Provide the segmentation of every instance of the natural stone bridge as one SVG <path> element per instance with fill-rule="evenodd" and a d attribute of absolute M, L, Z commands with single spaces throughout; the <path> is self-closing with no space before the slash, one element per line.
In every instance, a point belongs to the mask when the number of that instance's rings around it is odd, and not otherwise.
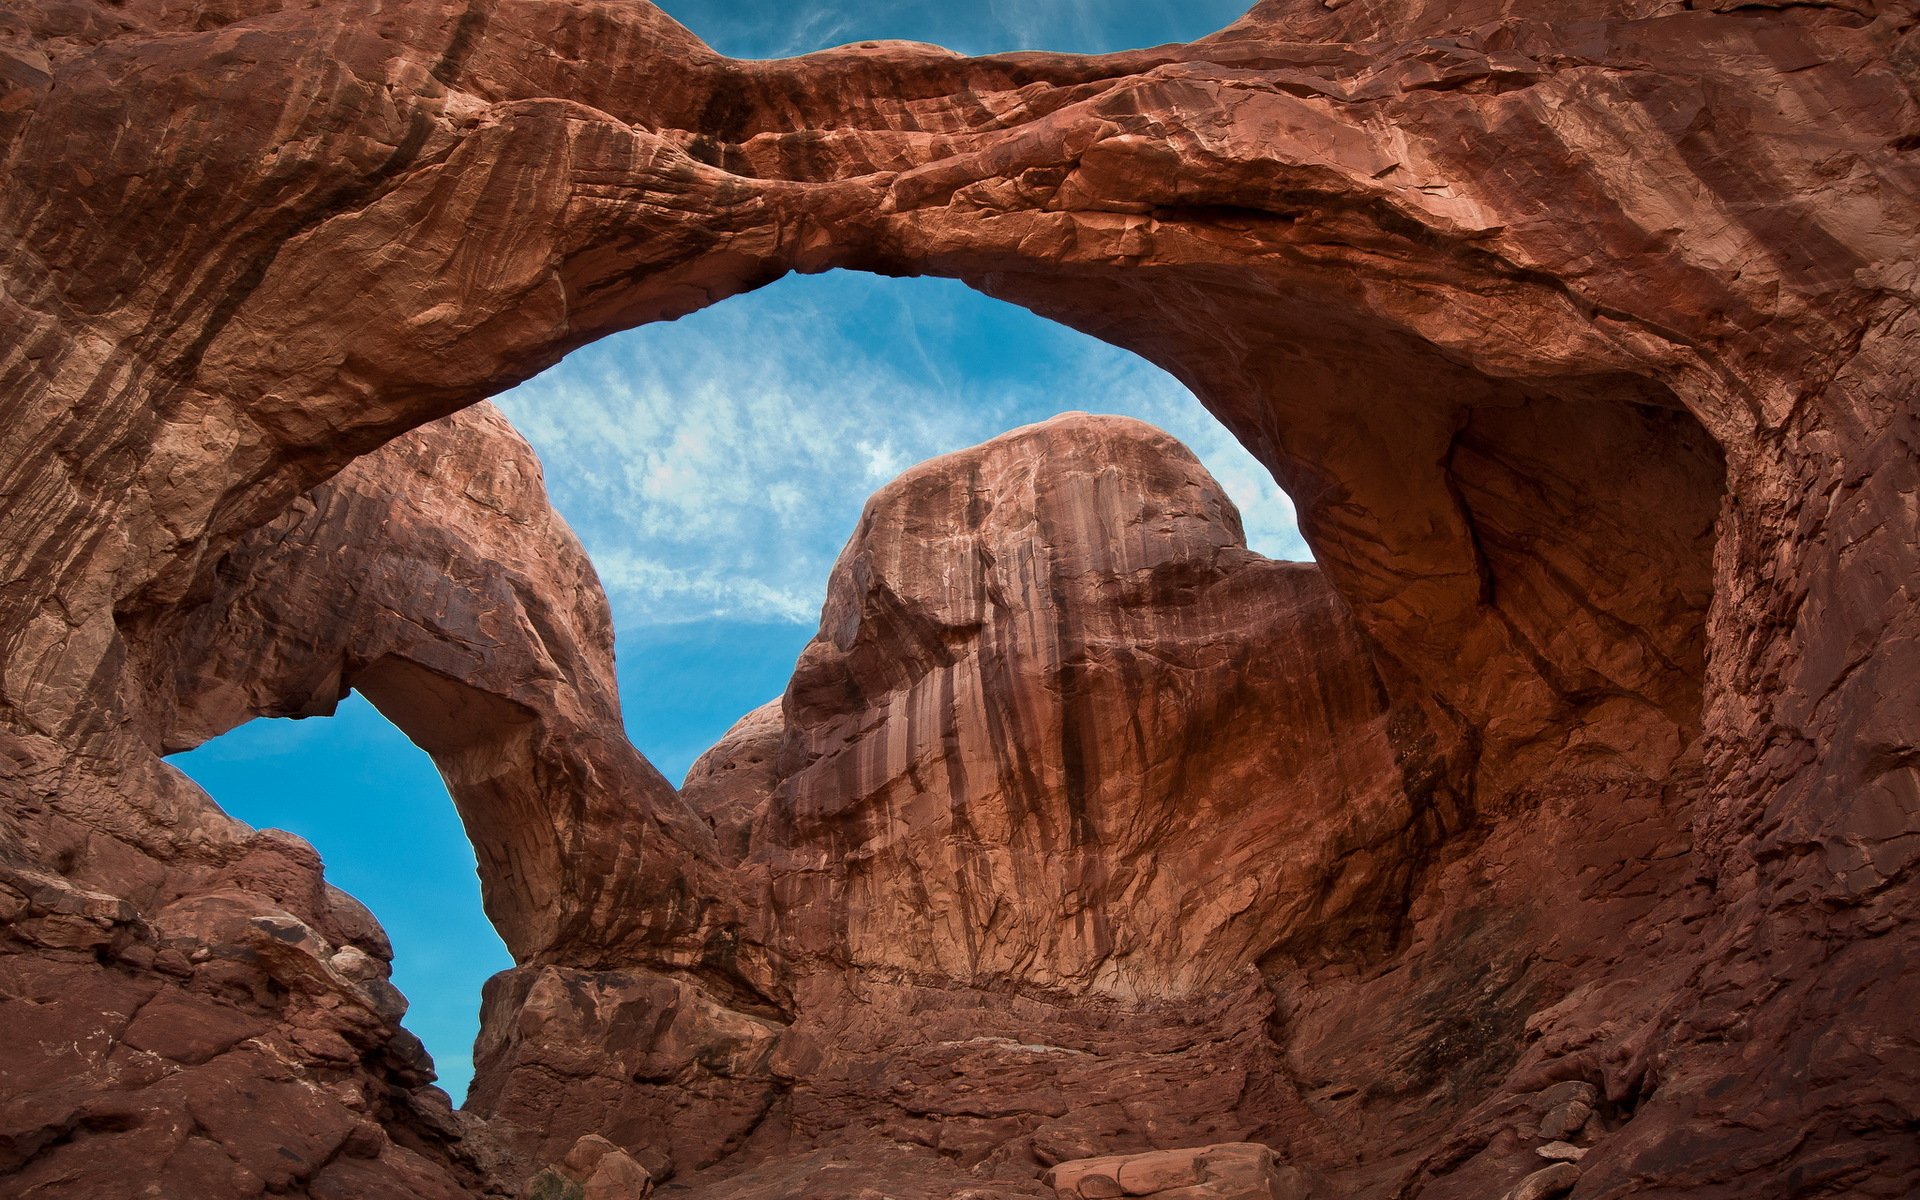
<path fill-rule="evenodd" d="M 1920 952 L 1920 428 L 1916 424 L 1920 47 L 1913 4 L 1273 0 L 1203 42 L 1116 55 L 958 57 L 928 46 L 874 42 L 775 63 L 728 61 L 643 2 L 14 0 L 0 21 L 0 1047 L 0 1194 L 48 1196 L 451 1196 L 517 1192 L 536 1171 L 637 1189 L 635 1163 L 690 1197 L 1043 1195 L 1054 1163 L 1219 1143 L 1263 1142 L 1313 1196 L 1493 1197 L 1524 1179 L 1585 1197 L 1905 1196 L 1920 1188 L 1920 1028 L 1911 987 Z M 481 401 L 600 335 L 694 310 L 782 275 L 837 267 L 950 276 L 1144 355 L 1183 379 L 1295 497 L 1317 569 L 1248 555 L 1229 504 L 1179 447 L 1125 422 L 1056 421 L 912 472 L 875 499 L 781 708 L 750 716 L 675 794 L 620 730 L 607 611 L 584 555 L 546 505 L 533 456 Z M 324 712 L 358 686 L 437 760 L 479 852 L 488 909 L 520 965 L 489 986 L 473 1105 L 449 1111 L 385 981 L 385 937 L 298 840 L 239 827 L 160 758 L 257 715 Z M 1585 1152 L 1546 1168 L 1542 1142 Z"/>

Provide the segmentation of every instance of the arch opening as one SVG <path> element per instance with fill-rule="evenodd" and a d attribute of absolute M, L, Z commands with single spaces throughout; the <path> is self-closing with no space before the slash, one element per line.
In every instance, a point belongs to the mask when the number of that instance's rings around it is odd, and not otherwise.
<path fill-rule="evenodd" d="M 1392 817 L 1359 834 L 1350 828 L 1323 845 L 1341 866 L 1301 888 L 1276 937 L 1271 926 L 1238 943 L 1219 962 L 1254 959 L 1275 1006 L 1271 1028 L 1288 1069 L 1332 1098 L 1340 1120 L 1400 1140 L 1442 1130 L 1513 1068 L 1526 1019 L 1604 968 L 1594 932 L 1646 915 L 1646 896 L 1672 901 L 1689 869 L 1682 846 L 1697 789 L 1712 555 L 1726 473 L 1715 442 L 1670 390 L 1604 364 L 1562 375 L 1493 372 L 1336 297 L 1241 293 L 1207 271 L 1053 291 L 1060 281 L 1035 275 L 998 274 L 991 290 L 1176 369 L 1307 498 L 1306 521 L 1356 622 L 1379 705 L 1354 723 L 1375 722 L 1396 803 Z M 1139 966 L 1155 956 L 1096 918 L 1054 945 L 971 936 L 1002 923 L 992 892 L 1007 887 L 1002 865 L 963 855 L 945 892 L 888 898 L 888 870 L 919 885 L 936 872 L 901 871 L 919 799 L 955 786 L 952 773 L 906 772 L 884 780 L 845 745 L 846 695 L 890 695 L 929 745 L 920 678 L 937 676 L 954 644 L 923 636 L 925 622 L 900 620 L 917 662 L 875 665 L 858 642 L 804 654 L 781 712 L 745 724 L 687 781 L 688 794 L 730 771 L 756 776 L 768 804 L 735 806 L 726 794 L 701 797 L 737 864 L 772 875 L 775 891 L 798 911 L 834 911 L 831 944 L 803 944 L 864 978 L 963 980 L 1129 1003 L 1219 984 L 1207 953 L 1189 952 L 1180 977 Z M 1509 857 L 1563 863 L 1580 876 L 1617 874 L 1613 855 L 1640 865 L 1579 896 L 1541 895 L 1535 880 L 1465 883 Z M 783 848 L 859 854 L 860 873 L 818 892 L 780 892 Z M 1217 878 L 1220 927 L 1256 923 L 1278 910 L 1243 886 L 1250 874 Z M 1101 743 L 1083 724 L 1064 737 L 1056 784 L 1063 795 Z M 664 1171 L 694 1170 L 734 1151 L 682 1132 Z M 1430 1098 L 1416 1136 L 1395 1111 L 1419 1096 Z M 1235 1113 L 1279 1138 L 1280 1109 Z M 1092 869 L 1078 881 L 1087 890 L 1140 880 Z M 957 914 L 945 929 L 914 924 L 907 908 Z M 496 1059 L 501 1079 L 542 1064 L 536 1055 Z M 1378 1086 L 1355 1088 L 1336 1075 L 1364 1060 Z M 1349 780 L 1315 779 L 1319 795 L 1354 799 Z M 777 832 L 760 844 L 739 825 L 769 820 Z M 577 1015 L 554 1029 L 558 1042 L 592 1024 Z M 1337 1159 L 1339 1137 L 1300 1151 Z M 492 1111 L 529 1103 L 506 1089 Z M 1027 884 L 1037 894 L 1059 891 L 1056 880 Z"/>
<path fill-rule="evenodd" d="M 588 690 L 601 717 L 618 712 L 606 643 L 617 623 L 642 649 L 620 660 L 625 734 L 678 777 L 752 707 L 780 692 L 815 627 L 830 567 L 869 493 L 912 464 L 1076 407 L 1128 414 L 1181 430 L 1228 483 L 1257 547 L 1279 556 L 1303 551 L 1284 493 L 1179 384 L 1134 356 L 945 280 L 898 281 L 839 273 L 791 280 L 670 326 L 650 326 L 580 352 L 499 402 L 544 446 L 544 472 L 530 454 L 491 449 L 485 461 L 459 453 L 460 440 L 495 436 L 499 419 L 462 413 L 435 442 L 413 435 L 357 464 L 223 561 L 213 597 L 142 630 L 155 676 L 172 679 L 174 743 L 188 745 L 255 715 L 326 715 L 348 687 L 365 696 L 438 764 L 442 778 L 395 772 L 409 811 L 435 810 L 448 784 L 466 829 L 465 853 L 446 856 L 443 837 L 410 848 L 439 855 L 437 876 L 471 872 L 477 846 L 489 911 L 520 963 L 541 961 L 558 941 L 580 956 L 584 888 L 561 890 L 611 873 L 554 866 L 582 846 L 551 838 L 552 818 L 527 806 L 543 800 L 594 808 L 578 791 L 606 789 L 620 804 L 663 787 L 648 762 L 555 704 L 529 694 Z M 391 728 L 351 694 L 336 727 L 269 754 L 273 722 L 204 742 L 179 762 L 237 816 L 302 832 L 345 877 L 388 881 L 363 851 L 388 845 L 368 826 L 356 842 L 310 812 L 257 802 L 290 772 L 307 776 L 307 796 L 324 794 L 326 770 L 302 771 L 304 754 L 363 778 L 396 755 Z M 416 959 L 414 1018 L 456 1096 L 471 1074 L 466 1046 L 477 963 L 501 967 L 499 938 L 458 926 L 474 948 L 456 973 L 432 970 L 434 928 L 404 891 L 372 886 L 367 897 L 391 922 L 398 964 Z M 543 512 L 543 481 L 595 550 L 612 609 L 589 597 L 549 612 L 555 582 L 588 592 L 586 558 Z M 580 776 L 560 742 L 585 732 L 599 770 Z M 522 542 L 492 532 L 497 517 L 543 525 Z M 638 562 L 632 547 L 651 539 L 683 557 Z M 563 578 L 539 572 L 553 537 L 562 544 Z M 294 641 L 284 657 L 257 654 L 261 634 Z M 735 575 L 697 572 L 702 556 L 733 560 Z M 471 892 L 447 887 L 440 903 L 471 904 Z M 762 578 L 753 573 L 783 557 L 790 570 Z M 688 406 L 720 419 L 718 426 L 685 419 Z M 572 908 L 576 924 L 563 930 L 555 913 Z"/>
<path fill-rule="evenodd" d="M 793 276 L 670 323 L 649 325 L 604 339 L 494 401 L 540 454 L 551 499 L 586 546 L 613 607 L 625 724 L 643 753 L 676 783 L 735 720 L 784 689 L 794 661 L 815 631 L 831 571 L 871 494 L 913 465 L 1072 410 L 1131 416 L 1166 430 L 1191 448 L 1236 503 L 1251 549 L 1277 560 L 1310 558 L 1288 498 L 1269 473 L 1176 379 L 1132 354 L 944 278 L 898 279 L 839 270 L 819 276 Z M 709 660 L 726 663 L 725 679 L 703 669 Z"/>
<path fill-rule="evenodd" d="M 1238 440 L 1296 488 L 1344 623 L 1320 641 L 1361 666 L 1326 706 L 1370 730 L 1365 823 L 1315 831 L 1308 876 L 1263 899 L 1249 864 L 1164 903 L 1222 935 L 1219 954 L 1170 955 L 1190 932 L 1176 920 L 1137 953 L 1107 912 L 1089 912 L 1072 938 L 975 944 L 942 957 L 940 937 L 837 925 L 799 950 L 821 961 L 1143 1003 L 1214 985 L 1252 962 L 1291 1023 L 1282 1045 L 1303 1079 L 1331 1060 L 1407 1044 L 1411 1058 L 1378 1064 L 1408 1094 L 1451 1080 L 1436 1129 L 1508 1066 L 1458 1029 L 1511 1029 L 1584 967 L 1519 963 L 1514 914 L 1576 930 L 1587 910 L 1511 891 L 1469 928 L 1420 929 L 1419 901 L 1452 871 L 1472 869 L 1482 815 L 1570 805 L 1541 856 L 1579 855 L 1594 796 L 1631 814 L 1632 846 L 1670 871 L 1697 773 L 1702 638 L 1724 468 L 1717 447 L 1670 392 L 1600 359 L 1562 373 L 1450 351 L 1326 281 L 1297 289 L 1246 284 L 1206 266 L 1112 274 L 1107 263 L 991 273 L 988 289 L 1029 316 L 940 281 L 890 283 L 855 275 L 798 276 L 668 326 L 646 326 L 568 358 L 600 379 L 569 390 L 542 376 L 500 400 L 545 448 L 552 482 L 584 485 L 572 509 L 605 563 L 618 564 L 635 530 L 684 539 L 692 557 L 798 564 L 768 508 L 814 521 L 840 502 L 848 524 L 867 492 L 907 459 L 976 442 L 1024 419 L 1014 401 L 912 434 L 901 415 L 978 397 L 907 390 L 902 380 L 943 377 L 940 356 L 885 292 L 917 289 L 986 315 L 987 362 L 1014 399 L 1044 397 L 1044 417 L 1092 381 L 1111 397 L 1156 374 L 1115 346 L 1166 366 L 1208 400 Z M 723 1028 L 729 1056 L 758 1061 L 796 1009 L 778 929 L 757 928 L 736 839 L 688 805 L 633 746 L 649 741 L 630 704 L 698 639 L 614 660 L 614 609 L 695 600 L 781 628 L 760 675 L 776 685 L 711 707 L 704 718 L 722 723 L 779 689 L 797 653 L 806 695 L 785 713 L 781 753 L 848 715 L 810 703 L 862 674 L 857 653 L 835 662 L 799 615 L 818 603 L 751 573 L 674 581 L 672 564 L 624 562 L 628 596 L 608 607 L 580 545 L 550 512 L 540 466 L 485 405 L 422 428 L 379 453 L 401 464 L 370 494 L 335 485 L 292 521 L 351 547 L 381 546 L 396 489 L 435 492 L 380 584 L 323 687 L 367 679 L 424 745 L 469 762 L 448 770 L 487 877 L 487 904 L 518 964 L 488 994 L 477 1110 L 528 1132 L 528 1154 L 552 1160 L 590 1130 L 564 1115 L 551 1050 L 594 1038 L 602 1012 L 662 1007 Z M 787 1083 L 763 1074 L 670 1059 L 684 1031 L 636 1040 L 571 1082 L 623 1112 L 622 1139 L 669 1128 L 662 1172 L 696 1170 L 730 1154 Z M 1113 640 L 1062 655 L 1047 687 L 1065 697 L 1034 777 L 1067 798 L 1076 896 L 1152 880 L 1107 869 L 1089 768 L 1105 751 L 1081 683 L 1136 668 Z M 749 352 L 775 335 L 817 341 L 837 310 L 870 338 L 864 352 L 816 357 L 802 384 Z M 845 856 L 884 833 L 869 814 L 816 805 L 777 835 Z M 462 723 L 431 728 L 447 680 L 533 715 L 497 744 Z M 959 856 L 951 945 L 995 918 L 992 856 Z M 831 498 L 715 482 L 769 444 L 794 452 L 781 487 L 825 477 L 844 487 Z M 1379 970 L 1373 1022 L 1339 1025 L 1326 979 L 1359 964 Z M 1411 946 L 1473 970 L 1441 974 L 1440 991 L 1394 992 L 1396 954 Z M 774 546 L 715 554 L 711 530 L 750 511 Z M 1457 1012 L 1472 978 L 1503 978 L 1503 1008 L 1485 1023 Z M 877 913 L 878 876 L 837 882 L 826 911 Z M 878 337 L 904 352 L 906 364 L 873 381 L 853 377 Z M 633 438 L 630 412 L 592 404 L 594 393 L 640 395 L 653 428 Z M 830 393 L 832 421 L 801 431 L 794 392 Z M 713 1123 L 684 1105 L 690 1078 L 741 1119 Z M 778 428 L 758 441 L 686 420 L 688 393 L 702 417 Z M 1133 396 L 1162 425 L 1180 388 L 1160 383 Z M 1394 1091 L 1355 1098 L 1354 1121 L 1387 1120 Z M 692 353 L 650 348 L 651 338 L 712 330 Z M 1017 325 L 1055 367 L 1016 367 Z M 463 459 L 436 438 L 513 438 Z M 787 771 L 770 785 L 797 812 L 806 781 Z M 1352 798 L 1331 767 L 1306 792 Z M 653 710 L 687 716 L 685 682 Z M 426 627 L 410 616 L 409 596 L 434 602 Z M 1603 528 L 1590 519 L 1599 494 L 1616 501 Z M 722 730 L 686 737 L 683 761 Z M 828 531 L 815 562 L 823 566 L 841 539 Z M 864 779 L 856 762 L 824 788 Z M 1319 678 L 1311 661 L 1281 689 Z"/>
<path fill-rule="evenodd" d="M 547 485 L 602 563 L 611 598 L 555 615 L 536 542 L 479 557 L 522 576 L 502 589 L 525 647 L 499 658 L 503 633 L 470 613 L 450 623 L 466 657 L 382 637 L 351 652 L 347 671 L 442 762 L 489 876 L 491 906 L 519 962 L 489 992 L 477 1111 L 526 1131 L 534 1160 L 557 1158 L 581 1132 L 607 1133 L 663 1175 L 694 1171 L 732 1153 L 752 1124 L 684 1111 L 690 1077 L 732 1111 L 760 1115 L 754 1074 L 657 1064 L 683 1033 L 631 1044 L 595 1024 L 601 1011 L 673 1011 L 750 1061 L 804 1008 L 770 963 L 712 954 L 716 935 L 762 951 L 781 942 L 740 897 L 738 871 L 781 873 L 696 769 L 687 793 L 711 824 L 667 836 L 668 878 L 641 878 L 664 860 L 620 851 L 635 800 L 678 822 L 689 815 L 628 739 L 679 774 L 737 715 L 786 687 L 788 666 L 801 659 L 777 744 L 725 739 L 712 766 L 772 763 L 785 746 L 836 741 L 838 679 L 917 707 L 915 685 L 857 683 L 866 647 L 838 661 L 811 636 L 819 599 L 790 585 L 826 568 L 866 495 L 905 462 L 973 443 L 1071 404 L 1076 386 L 1159 423 L 1210 422 L 1185 390 L 1125 353 L 946 283 L 832 275 L 781 283 L 679 322 L 607 340 L 499 400 L 544 450 Z M 1687 758 L 1697 734 L 1708 555 L 1725 469 L 1696 421 L 1655 390 L 1607 377 L 1525 385 L 1466 372 L 1365 325 L 1318 361 L 1305 338 L 1210 364 L 1132 320 L 1121 313 L 1075 317 L 1114 342 L 1143 346 L 1237 404 L 1238 436 L 1311 481 L 1315 468 L 1372 490 L 1313 490 L 1310 516 L 1347 601 L 1306 621 L 1316 646 L 1345 645 L 1339 684 L 1313 661 L 1266 692 L 1237 681 L 1243 711 L 1317 688 L 1326 734 L 1376 749 L 1285 784 L 1372 811 L 1371 822 L 1312 834 L 1339 870 L 1289 883 L 1284 902 L 1260 896 L 1261 866 L 1245 860 L 1201 890 L 1232 899 L 1224 918 L 1193 898 L 1156 901 L 1215 924 L 1165 931 L 1184 950 L 1174 971 L 1124 927 L 1146 890 L 1066 937 L 1029 940 L 987 901 L 1017 866 L 982 855 L 957 866 L 947 909 L 965 926 L 901 938 L 857 921 L 783 952 L 843 957 L 852 971 L 901 971 L 1141 1004 L 1218 982 L 1251 960 L 1288 1018 L 1282 1048 L 1305 1079 L 1334 1057 L 1389 1053 L 1377 1070 L 1407 1092 L 1439 1088 L 1442 1114 L 1471 1101 L 1510 1064 L 1486 1048 L 1580 971 L 1516 963 L 1514 926 L 1529 897 L 1498 895 L 1474 929 L 1419 928 L 1418 897 L 1473 861 L 1472 829 L 1490 811 L 1566 804 L 1573 790 L 1612 797 L 1649 851 L 1685 820 Z M 1058 728 L 1044 733 L 1074 800 L 1082 888 L 1133 887 L 1097 812 L 1104 800 L 1086 773 L 1115 743 L 1096 731 L 1098 706 L 1071 703 L 1134 670 L 1111 642 L 1074 652 Z M 1324 461 L 1284 454 L 1328 378 L 1405 382 L 1400 474 L 1353 472 L 1375 452 L 1361 429 L 1319 428 Z M 840 766 L 772 779 L 774 842 L 857 850 L 876 834 L 858 808 L 818 809 L 824 795 L 892 795 L 843 755 Z M 616 1075 L 572 1081 L 623 1114 L 615 1129 L 584 1130 L 560 1117 L 551 1048 L 605 1037 Z M 1333 1029 L 1329 983 L 1361 960 L 1378 971 L 1372 1023 Z M 1426 938 L 1469 965 L 1400 995 L 1393 955 Z M 722 643 L 745 668 L 735 690 L 701 708 L 702 651 Z M 886 853 L 828 903 L 886 913 Z M 477 672 L 494 703 L 535 714 L 508 733 L 461 700 Z M 1272 484 L 1241 506 L 1278 537 L 1291 534 L 1291 507 Z M 655 624 L 614 680 L 613 627 Z M 1351 1100 L 1354 1121 L 1380 1120 L 1396 1093 L 1374 1089 Z M 1461 1009 L 1470 978 L 1501 981 L 1489 1012 Z M 586 720 L 551 693 L 584 679 L 597 715 Z M 414 448 L 411 486 L 459 461 Z M 934 333 L 990 351 L 974 377 Z M 683 558 L 643 563 L 631 551 L 636 534 L 670 546 Z M 1228 781 L 1232 770 L 1190 749 L 1180 770 Z M 1464 554 L 1465 571 L 1389 568 L 1412 550 L 1429 564 Z M 913 314 L 911 296 L 946 300 L 942 319 Z M 679 720 L 681 756 L 660 736 L 662 712 Z M 557 840 L 526 843 L 510 831 L 564 827 Z M 833 397 L 814 430 L 805 396 Z M 794 366 L 794 346 L 841 343 Z M 1603 489 L 1614 502 L 1600 522 L 1589 511 Z M 1574 909 L 1552 909 L 1544 923 L 1577 922 Z M 1356 805 L 1356 777 L 1379 797 Z"/>
<path fill-rule="evenodd" d="M 303 838 L 318 851 L 330 882 L 364 904 L 375 914 L 395 950 L 390 981 L 410 1003 L 403 1025 L 426 1045 L 440 1085 L 460 1104 L 472 1079 L 472 1046 L 480 1028 L 475 998 L 486 979 L 513 962 L 482 909 L 472 844 L 430 759 L 361 695 L 351 693 L 327 718 L 253 720 L 168 760 L 211 794 L 229 815 L 259 829 L 283 829 Z"/>

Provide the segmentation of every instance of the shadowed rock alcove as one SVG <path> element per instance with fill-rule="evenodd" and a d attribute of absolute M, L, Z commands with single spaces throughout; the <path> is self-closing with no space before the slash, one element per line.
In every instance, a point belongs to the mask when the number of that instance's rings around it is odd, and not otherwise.
<path fill-rule="evenodd" d="M 1916 571 L 1912 13 L 1800 6 L 1702 13 L 1629 3 L 1571 15 L 1552 2 L 1265 4 L 1212 39 L 1123 55 L 962 58 L 925 46 L 874 42 L 784 62 L 723 60 L 647 5 L 340 3 L 293 11 L 30 5 L 9 21 L 0 125 L 16 184 L 5 193 L 5 470 L 6 1006 L 9 1186 L 108 1197 L 156 1177 L 179 1194 L 508 1195 L 549 1166 L 582 1185 L 712 1197 L 1046 1195 L 1045 1168 L 1098 1155 L 1258 1140 L 1315 1196 L 1899 1195 L 1920 1181 L 1911 1003 L 1920 619 L 1907 588 Z M 310 638 L 437 752 L 479 851 L 490 911 L 523 965 L 489 989 L 473 1115 L 451 1115 L 414 1083 L 357 948 L 374 936 L 296 848 L 227 823 L 156 756 L 253 712 L 294 711 L 337 682 L 251 658 L 190 687 L 276 535 L 378 556 L 354 524 L 391 511 L 390 463 L 447 461 L 436 440 L 512 437 L 479 401 L 604 333 L 683 313 L 784 275 L 838 268 L 949 276 L 1138 353 L 1184 380 L 1295 497 L 1318 571 L 1263 568 L 1207 534 L 1205 489 L 1110 432 L 1097 469 L 1020 472 L 1019 436 L 952 476 L 913 477 L 857 542 L 780 716 L 729 739 L 766 788 L 714 796 L 709 826 L 620 737 L 597 591 L 517 592 L 500 564 L 527 557 L 564 585 L 586 567 L 500 452 L 414 529 L 444 565 Z M 1314 633 L 1311 718 L 1359 719 L 1359 738 L 1298 737 L 1302 778 L 1367 780 L 1348 812 L 1398 813 L 1365 836 L 1303 839 L 1336 855 L 1304 902 L 1103 868 L 1159 833 L 1101 821 L 1158 793 L 1169 833 L 1203 801 L 1242 814 L 1213 720 L 1166 729 L 1207 786 L 1100 790 L 1103 763 L 1155 776 L 1147 725 L 1101 724 L 1143 670 L 1200 678 L 1182 659 L 1137 661 L 1127 613 L 1178 636 L 1247 575 L 1299 601 L 1256 610 Z M 984 684 L 1031 645 L 1066 648 L 1033 692 L 1058 714 L 1036 775 L 979 774 L 1074 899 L 1056 923 L 983 910 L 993 837 L 925 873 L 969 918 L 930 924 L 884 880 L 912 876 L 911 835 L 952 821 L 948 749 L 1011 744 L 915 723 L 943 712 L 1000 713 Z M 1007 507 L 975 505 L 967 477 L 1049 513 L 1104 512 L 1099 472 L 1128 463 L 1194 499 L 1141 518 L 1145 593 L 1035 571 L 1051 613 L 1093 596 L 1125 639 L 1066 621 L 1005 638 L 957 580 L 999 582 Z M 1170 914 L 1117 960 L 1094 901 L 1117 883 Z M 949 572 L 889 525 L 959 520 L 965 573 Z M 458 623 L 448 649 L 396 617 L 424 598 Z M 259 1028 L 208 1059 L 167 1031 Z M 1330 746 L 1363 761 L 1321 773 L 1302 755 Z M 410 467 L 405 486 L 455 490 L 461 477 Z M 1284 653 L 1224 674 L 1256 685 Z M 1119 1186 L 1082 1163 L 1063 1187 Z"/>

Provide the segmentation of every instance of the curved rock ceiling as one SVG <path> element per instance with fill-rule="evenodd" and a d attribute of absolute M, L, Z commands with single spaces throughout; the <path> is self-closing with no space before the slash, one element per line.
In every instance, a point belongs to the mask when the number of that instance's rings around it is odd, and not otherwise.
<path fill-rule="evenodd" d="M 958 57 L 928 46 L 872 42 L 775 63 L 724 60 L 644 2 L 198 3 L 22 0 L 0 15 L 0 398 L 0 795 L 0 1191 L 43 1196 L 462 1196 L 580 1183 L 588 1195 L 784 1196 L 1044 1196 L 1051 1187 L 1288 1188 L 1319 1196 L 1905 1196 L 1920 1186 L 1915 862 L 1920 854 L 1920 524 L 1914 299 L 1920 48 L 1911 4 L 1569 5 L 1553 0 L 1271 0 L 1201 43 L 1107 56 Z M 1265 565 L 1188 456 L 1147 431 L 1057 421 L 912 472 L 875 498 L 781 709 L 748 718 L 676 795 L 620 731 L 604 600 L 516 434 L 477 403 L 604 333 L 687 312 L 797 269 L 944 274 L 1140 353 L 1185 380 L 1295 497 L 1318 568 Z M 488 905 L 519 965 L 489 985 L 470 1110 L 449 1110 L 385 980 L 385 937 L 298 841 L 231 822 L 158 757 L 256 715 L 322 711 L 356 685 L 437 758 L 480 854 Z"/>

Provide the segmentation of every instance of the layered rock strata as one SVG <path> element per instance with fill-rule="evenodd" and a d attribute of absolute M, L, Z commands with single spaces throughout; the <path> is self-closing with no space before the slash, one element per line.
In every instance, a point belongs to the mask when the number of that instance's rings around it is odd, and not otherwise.
<path fill-rule="evenodd" d="M 416 1056 L 395 1049 L 375 930 L 325 886 L 304 847 L 234 827 L 156 757 L 178 741 L 168 630 L 222 589 L 221 563 L 361 454 L 529 375 L 596 335 L 692 309 L 797 268 L 948 274 L 1141 353 L 1178 374 L 1289 487 L 1318 562 L 1371 653 L 1406 789 L 1462 815 L 1415 863 L 1385 945 L 1295 941 L 1265 959 L 1249 1006 L 1288 1092 L 1341 1135 L 1282 1147 L 1337 1192 L 1498 1195 L 1540 1172 L 1537 1108 L 1568 1084 L 1592 1089 L 1577 1196 L 1905 1195 L 1920 1184 L 1912 1003 L 1920 786 L 1915 332 L 1916 20 L 1910 4 L 1703 5 L 1270 0 L 1212 39 L 1124 55 L 964 57 L 878 42 L 783 62 L 726 61 L 647 5 L 521 0 L 203 4 L 25 0 L 0 15 L 0 399 L 0 744 L 9 1082 L 0 1143 L 10 1188 L 109 1196 L 142 1185 L 319 1191 L 329 1171 L 354 1195 L 484 1189 L 504 1176 L 423 1099 Z M 530 813 L 513 778 L 479 779 L 490 748 L 446 746 L 489 868 L 488 897 L 529 971 L 658 977 L 742 1028 L 842 1002 L 795 995 L 759 967 L 719 851 L 622 747 L 543 756 L 539 733 L 606 719 L 589 672 L 518 722 L 514 687 L 472 727 L 530 736 L 506 776 L 567 762 Z M 691 1111 L 740 1105 L 695 1053 L 662 1080 L 624 1150 Z M 489 1036 L 551 1059 L 524 975 L 489 1012 Z M 447 663 L 420 671 L 404 636 L 395 710 L 433 711 Z M 757 1146 L 767 1188 L 836 1165 L 827 1144 L 789 1159 Z M 676 1154 L 690 1170 L 774 1124 L 752 1119 Z M 210 1034 L 131 1034 L 159 997 Z M 984 990 L 938 990 L 1012 1023 L 1047 1019 Z M 207 712 L 300 711 L 316 693 L 213 702 Z M 1076 983 L 1087 957 L 1065 937 L 1034 960 Z M 638 832 L 605 824 L 604 763 Z M 905 1150 L 878 1187 L 950 1160 Z M 596 1134 L 583 1110 L 530 1136 Z M 213 1101 L 243 1083 L 255 1091 L 244 1116 Z M 1069 990 L 1072 1015 L 1113 998 Z"/>

